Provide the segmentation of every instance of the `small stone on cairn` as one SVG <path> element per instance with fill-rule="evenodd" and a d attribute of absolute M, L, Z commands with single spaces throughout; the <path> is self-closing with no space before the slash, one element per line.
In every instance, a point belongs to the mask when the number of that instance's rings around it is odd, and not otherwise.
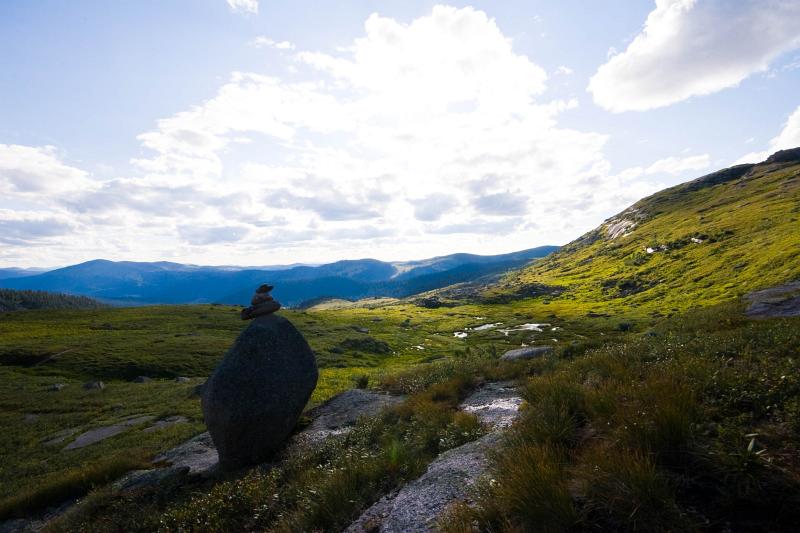
<path fill-rule="evenodd" d="M 242 320 L 250 320 L 262 316 L 271 314 L 280 309 L 281 305 L 270 296 L 270 293 L 274 287 L 265 283 L 257 289 L 251 301 L 251 306 L 242 310 L 241 315 Z"/>

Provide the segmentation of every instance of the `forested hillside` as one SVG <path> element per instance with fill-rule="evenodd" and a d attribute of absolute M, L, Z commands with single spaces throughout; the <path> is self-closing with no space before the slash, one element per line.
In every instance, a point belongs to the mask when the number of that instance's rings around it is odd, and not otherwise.
<path fill-rule="evenodd" d="M 39 309 L 95 309 L 102 308 L 107 306 L 91 298 L 64 294 L 41 291 L 0 289 L 0 312 Z"/>

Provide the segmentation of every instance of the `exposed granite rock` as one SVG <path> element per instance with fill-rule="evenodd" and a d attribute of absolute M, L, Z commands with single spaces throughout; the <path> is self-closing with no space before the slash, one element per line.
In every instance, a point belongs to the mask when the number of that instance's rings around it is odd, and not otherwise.
<path fill-rule="evenodd" d="M 92 429 L 81 434 L 71 443 L 64 448 L 64 450 L 69 450 L 82 448 L 101 441 L 124 432 L 137 425 L 143 424 L 155 418 L 154 416 L 146 415 L 144 416 L 132 417 L 114 425 L 96 428 Z"/>
<path fill-rule="evenodd" d="M 43 439 L 42 442 L 45 446 L 53 446 L 61 443 L 79 431 L 79 428 L 67 428 L 69 429 L 62 430 Z"/>
<path fill-rule="evenodd" d="M 501 430 L 511 424 L 518 415 L 518 407 L 522 401 L 510 383 L 489 383 L 469 396 L 461 406 L 464 410 L 473 412 L 493 430 L 482 438 L 445 452 L 433 461 L 421 477 L 410 482 L 399 490 L 380 499 L 344 531 L 351 533 L 418 533 L 434 531 L 437 520 L 448 507 L 457 501 L 469 501 L 470 490 L 487 469 L 489 452 L 500 444 L 502 437 Z"/>
<path fill-rule="evenodd" d="M 205 421 L 219 454 L 221 466 L 225 469 L 235 469 L 265 461 L 279 449 L 294 428 L 317 383 L 318 374 L 314 354 L 300 332 L 285 317 L 269 314 L 255 319 L 246 330 L 242 332 L 207 382 L 202 400 Z"/>
<path fill-rule="evenodd" d="M 188 419 L 183 416 L 176 415 L 155 421 L 151 426 L 144 429 L 143 431 L 148 433 L 176 425 L 181 424 L 187 423 Z"/>
<path fill-rule="evenodd" d="M 745 298 L 749 303 L 746 312 L 748 316 L 755 318 L 784 317 L 800 316 L 800 281 L 793 282 L 770 288 L 749 293 Z"/>
<path fill-rule="evenodd" d="M 552 352 L 553 350 L 552 346 L 531 346 L 518 349 L 510 350 L 504 353 L 501 357 L 502 360 L 510 361 L 515 360 L 528 359 L 545 355 Z"/>
<path fill-rule="evenodd" d="M 204 432 L 176 447 L 158 456 L 154 459 L 154 463 L 165 463 L 169 464 L 171 468 L 189 468 L 188 473 L 196 475 L 206 476 L 214 472 L 218 464 L 218 453 L 208 432 Z"/>
<path fill-rule="evenodd" d="M 114 482 L 111 487 L 114 491 L 125 494 L 152 487 L 171 481 L 177 481 L 186 477 L 190 469 L 187 467 L 176 467 L 172 468 L 158 468 L 150 470 L 137 470 L 130 472 L 123 477 Z"/>
<path fill-rule="evenodd" d="M 766 159 L 764 163 L 768 164 L 775 163 L 787 163 L 800 162 L 800 147 L 788 149 L 778 151 L 773 154 Z"/>
<path fill-rule="evenodd" d="M 101 390 L 105 388 L 105 384 L 101 381 L 92 381 L 83 384 L 83 388 L 87 390 Z"/>
<path fill-rule="evenodd" d="M 402 402 L 406 398 L 402 396 L 394 396 L 382 393 L 360 389 L 351 389 L 336 396 L 324 403 L 308 411 L 307 415 L 314 421 L 297 436 L 302 440 L 315 442 L 332 435 L 344 433 L 357 422 L 360 417 L 368 417 L 377 415 L 382 409 L 396 405 Z"/>
<path fill-rule="evenodd" d="M 510 426 L 517 417 L 522 400 L 516 387 L 512 382 L 497 382 L 486 384 L 481 388 L 474 392 L 460 405 L 460 409 L 476 415 L 482 423 L 493 429 L 502 429 Z"/>

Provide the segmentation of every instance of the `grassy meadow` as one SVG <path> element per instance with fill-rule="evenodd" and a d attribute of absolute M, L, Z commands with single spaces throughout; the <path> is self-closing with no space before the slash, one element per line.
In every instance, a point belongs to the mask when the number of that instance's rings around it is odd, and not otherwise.
<path fill-rule="evenodd" d="M 639 331 L 608 330 L 597 342 L 565 342 L 549 357 L 513 363 L 498 360 L 493 342 L 480 343 L 429 363 L 392 368 L 371 378 L 369 386 L 410 395 L 406 401 L 373 420 L 362 420 L 351 434 L 331 438 L 322 446 L 285 458 L 277 468 L 255 468 L 246 473 L 186 486 L 169 486 L 122 495 L 98 487 L 81 506 L 54 523 L 52 531 L 320 531 L 340 531 L 381 495 L 418 476 L 438 453 L 480 436 L 484 431 L 473 417 L 454 409 L 460 400 L 483 381 L 517 379 L 524 395 L 523 416 L 493 456 L 489 473 L 472 495 L 474 506 L 452 506 L 439 524 L 442 531 L 713 531 L 728 528 L 737 531 L 786 531 L 800 525 L 800 356 L 800 318 L 755 320 L 744 318 L 741 304 L 727 303 L 661 320 Z"/>
<path fill-rule="evenodd" d="M 750 291 L 800 279 L 800 165 L 757 165 L 745 179 L 686 183 L 644 199 L 615 218 L 551 255 L 488 285 L 468 284 L 402 300 L 376 299 L 356 303 L 326 302 L 306 310 L 281 310 L 310 341 L 321 372 L 310 406 L 357 385 L 411 394 L 405 403 L 346 436 L 271 470 L 255 469 L 243 476 L 129 496 L 115 495 L 102 486 L 126 470 L 147 464 L 154 456 L 203 430 L 199 401 L 192 390 L 208 376 L 243 327 L 238 308 L 214 305 L 0 312 L 0 518 L 20 516 L 89 492 L 84 504 L 54 525 L 55 530 L 199 530 L 336 531 L 381 495 L 419 474 L 438 452 L 480 435 L 482 429 L 454 410 L 460 398 L 485 379 L 518 379 L 526 394 L 526 413 L 494 460 L 491 476 L 474 496 L 476 506 L 452 508 L 442 526 L 445 531 L 604 530 L 637 531 L 776 531 L 800 529 L 800 319 L 745 319 L 741 296 Z M 142 415 L 186 417 L 189 422 L 146 433 L 147 423 L 82 449 L 62 449 L 81 432 Z M 553 355 L 520 364 L 504 363 L 497 357 L 506 350 L 532 344 L 555 346 Z M 607 225 L 628 220 L 627 234 L 610 238 Z M 104 390 L 84 390 L 83 382 L 105 381 Z"/>
<path fill-rule="evenodd" d="M 204 430 L 199 400 L 192 390 L 203 382 L 245 325 L 239 318 L 239 308 L 211 305 L 75 310 L 24 311 L 0 314 L 0 424 L 5 429 L 0 436 L 0 451 L 5 459 L 0 467 L 0 514 L 6 516 L 50 504 L 64 497 L 83 494 L 90 487 L 114 477 L 131 463 L 145 464 L 148 459 Z M 616 322 L 602 319 L 564 320 L 547 311 L 511 306 L 461 306 L 454 308 L 425 309 L 406 302 L 384 302 L 379 305 L 351 306 L 347 308 L 283 312 L 305 335 L 317 355 L 321 375 L 310 406 L 354 386 L 359 379 L 374 383 L 382 376 L 419 364 L 439 360 L 484 347 L 495 354 L 533 340 L 565 344 L 586 342 L 596 329 L 609 329 L 612 336 L 618 333 Z M 190 422 L 146 433 L 147 423 L 121 434 L 80 449 L 62 450 L 78 435 L 90 429 L 111 425 L 124 419 L 146 415 L 160 419 L 180 414 Z M 551 323 L 541 332 L 522 331 L 503 334 L 498 328 L 476 332 L 469 328 L 500 321 L 504 328 L 526 323 Z M 107 385 L 103 390 L 84 390 L 83 383 L 100 380 Z M 455 338 L 455 331 L 468 331 L 467 338 Z M 139 375 L 153 379 L 143 383 L 133 382 Z M 174 381 L 178 376 L 190 378 L 185 384 Z M 61 391 L 50 390 L 56 383 L 65 385 Z M 92 465 L 95 470 L 89 477 L 83 475 Z"/>

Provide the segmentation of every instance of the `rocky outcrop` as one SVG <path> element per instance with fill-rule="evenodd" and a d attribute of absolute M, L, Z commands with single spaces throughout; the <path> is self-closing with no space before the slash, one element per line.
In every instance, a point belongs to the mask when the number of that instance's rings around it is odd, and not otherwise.
<path fill-rule="evenodd" d="M 488 383 L 474 392 L 461 404 L 460 409 L 466 412 L 475 414 L 482 423 L 493 430 L 503 429 L 511 425 L 518 416 L 522 400 L 516 387 L 512 382 L 498 382 L 496 383 Z"/>
<path fill-rule="evenodd" d="M 150 415 L 144 415 L 131 417 L 116 424 L 92 429 L 81 434 L 71 443 L 64 448 L 64 450 L 70 450 L 82 448 L 91 445 L 124 432 L 138 425 L 140 425 L 155 419 Z"/>
<path fill-rule="evenodd" d="M 479 439 L 443 453 L 430 464 L 423 475 L 395 492 L 385 496 L 368 509 L 352 524 L 345 531 L 352 533 L 378 532 L 383 533 L 418 533 L 434 531 L 438 519 L 449 506 L 458 501 L 468 501 L 470 490 L 488 467 L 488 455 L 502 440 L 501 430 L 511 424 L 518 415 L 518 410 L 522 400 L 511 383 L 489 383 L 469 396 L 461 405 L 461 409 L 475 414 L 491 431 Z"/>
<path fill-rule="evenodd" d="M 219 455 L 220 465 L 229 470 L 266 461 L 280 448 L 294 428 L 317 383 L 318 373 L 313 352 L 300 332 L 284 317 L 272 313 L 281 306 L 269 298 L 269 285 L 260 287 L 252 300 L 256 302 L 247 315 L 257 317 L 240 335 L 206 383 L 202 399 L 204 419 Z"/>
<path fill-rule="evenodd" d="M 553 352 L 553 346 L 531 346 L 507 351 L 501 357 L 502 360 L 508 361 L 528 359 L 545 355 Z"/>
<path fill-rule="evenodd" d="M 747 315 L 754 318 L 785 317 L 800 316 L 800 281 L 796 281 L 790 283 L 750 293 L 745 298 L 749 304 L 746 311 Z"/>
<path fill-rule="evenodd" d="M 306 442 L 315 442 L 336 434 L 347 432 L 362 417 L 370 417 L 379 414 L 381 410 L 401 403 L 406 398 L 402 396 L 397 396 L 361 389 L 351 389 L 332 398 L 323 404 L 308 411 L 307 415 L 312 419 L 312 423 L 298 435 L 299 439 Z"/>
<path fill-rule="evenodd" d="M 351 429 L 359 418 L 377 415 L 384 408 L 403 402 L 404 396 L 393 396 L 373 391 L 354 389 L 339 394 L 321 405 L 309 410 L 306 415 L 311 419 L 311 423 L 294 437 L 292 443 L 301 446 L 314 443 L 333 435 L 342 434 Z M 209 433 L 205 432 L 155 458 L 154 463 L 164 465 L 168 468 L 183 470 L 185 467 L 190 475 L 207 476 L 213 474 L 217 467 L 219 460 L 217 451 Z"/>
<path fill-rule="evenodd" d="M 214 472 L 218 466 L 219 460 L 217 451 L 208 432 L 204 432 L 176 447 L 156 457 L 153 462 L 157 464 L 167 465 L 167 469 L 185 470 L 190 474 L 202 476 L 206 476 Z"/>
<path fill-rule="evenodd" d="M 409 483 L 397 492 L 386 496 L 371 507 L 354 523 L 344 531 L 351 533 L 427 533 L 435 530 L 436 521 L 447 507 L 454 502 L 465 499 L 470 489 L 488 466 L 487 453 L 499 444 L 501 436 L 497 433 L 491 433 L 477 440 L 445 452 L 432 462 L 421 477 Z"/>
<path fill-rule="evenodd" d="M 765 164 L 780 163 L 791 163 L 800 162 L 800 147 L 796 148 L 781 150 L 774 153 L 764 161 Z"/>

